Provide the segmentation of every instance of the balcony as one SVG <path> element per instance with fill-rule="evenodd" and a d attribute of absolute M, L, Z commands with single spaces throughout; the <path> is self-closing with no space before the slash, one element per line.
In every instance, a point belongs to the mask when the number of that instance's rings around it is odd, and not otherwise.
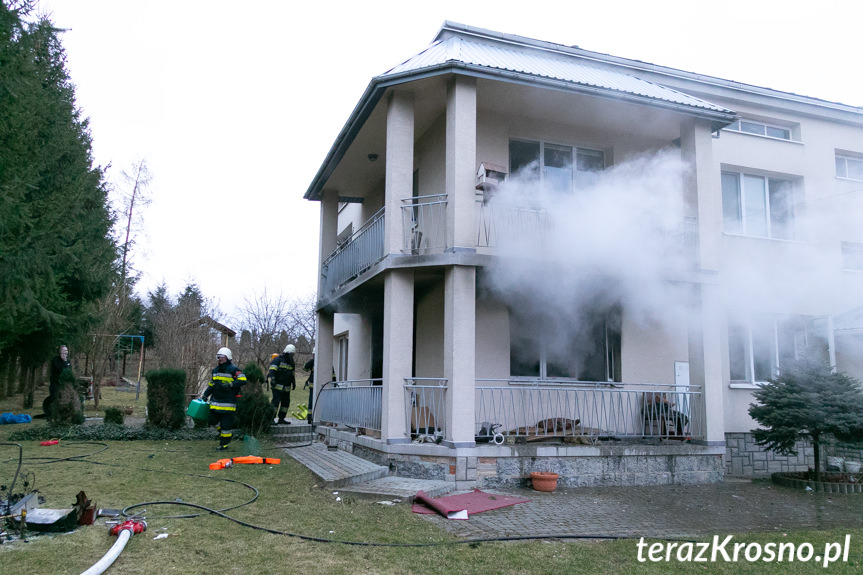
<path fill-rule="evenodd" d="M 446 229 L 447 225 L 447 194 L 436 194 L 438 195 L 421 196 L 402 199 L 402 217 L 404 237 L 403 252 L 416 255 L 418 254 L 437 253 L 443 252 L 447 247 Z"/>
<path fill-rule="evenodd" d="M 476 220 L 476 247 L 490 249 L 492 254 L 496 249 L 516 241 L 528 240 L 541 245 L 544 238 L 551 238 L 554 228 L 552 215 L 546 210 L 522 206 L 483 201 L 482 196 L 478 196 L 475 206 Z M 385 211 L 383 207 L 325 260 L 321 269 L 322 294 L 329 294 L 363 273 L 384 258 Z M 401 199 L 401 212 L 403 232 L 402 253 L 416 255 L 443 253 L 449 246 L 447 235 L 447 194 L 437 194 Z M 645 232 L 661 238 L 662 245 L 669 247 L 661 256 L 666 259 L 677 255 L 683 261 L 691 265 L 696 259 L 698 227 L 695 218 L 653 218 L 646 216 L 642 222 Z"/>
<path fill-rule="evenodd" d="M 530 381 L 490 380 L 476 381 L 474 423 L 477 443 L 502 443 L 554 439 L 568 443 L 594 443 L 598 440 L 626 440 L 630 441 L 703 439 L 705 435 L 702 392 L 699 386 L 678 386 L 671 384 L 614 384 L 543 380 Z M 320 422 L 381 432 L 382 394 L 381 379 L 337 382 L 322 389 L 316 411 Z M 414 441 L 437 443 L 447 435 L 446 378 L 405 378 L 404 389 L 406 435 Z"/>
<path fill-rule="evenodd" d="M 359 229 L 353 234 L 324 261 L 321 267 L 321 294 L 329 294 L 358 276 L 384 258 L 385 211 L 383 207 Z"/>

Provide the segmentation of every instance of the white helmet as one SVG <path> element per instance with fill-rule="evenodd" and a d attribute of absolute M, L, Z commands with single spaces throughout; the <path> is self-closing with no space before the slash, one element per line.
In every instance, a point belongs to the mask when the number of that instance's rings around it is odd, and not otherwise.
<path fill-rule="evenodd" d="M 294 345 L 292 344 L 288 344 L 284 349 L 283 353 L 295 353 L 296 349 Z"/>
<path fill-rule="evenodd" d="M 229 361 L 232 361 L 232 353 L 230 349 L 226 347 L 221 347 L 217 352 L 217 356 L 221 355 L 226 357 Z"/>

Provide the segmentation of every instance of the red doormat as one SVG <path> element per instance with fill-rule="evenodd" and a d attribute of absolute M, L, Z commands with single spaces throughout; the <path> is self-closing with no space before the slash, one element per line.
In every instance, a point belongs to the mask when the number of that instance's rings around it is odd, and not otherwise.
<path fill-rule="evenodd" d="M 472 492 L 433 499 L 424 492 L 419 490 L 415 497 L 412 509 L 413 513 L 428 514 L 438 513 L 450 519 L 467 519 L 468 515 L 530 501 L 529 499 L 521 497 L 500 495 L 486 493 L 477 489 Z"/>

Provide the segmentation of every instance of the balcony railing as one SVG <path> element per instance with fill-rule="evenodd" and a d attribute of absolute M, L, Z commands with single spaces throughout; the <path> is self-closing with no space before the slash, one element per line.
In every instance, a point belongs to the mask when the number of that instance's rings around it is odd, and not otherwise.
<path fill-rule="evenodd" d="M 435 440 L 446 436 L 446 401 L 447 379 L 431 378 L 406 378 L 404 387 L 405 395 L 406 431 L 411 438 L 431 438 Z"/>
<path fill-rule="evenodd" d="M 476 210 L 477 224 L 477 247 L 499 247 L 503 243 L 521 238 L 539 239 L 551 229 L 551 220 L 547 211 L 539 209 L 496 202 L 484 202 L 481 196 L 477 196 Z"/>
<path fill-rule="evenodd" d="M 554 223 L 553 217 L 547 209 L 535 208 L 498 201 L 484 201 L 482 196 L 478 194 L 476 203 L 477 237 L 476 246 L 482 248 L 496 248 L 517 242 L 529 241 L 540 245 L 545 238 L 552 238 Z M 663 259 L 676 254 L 686 262 L 694 262 L 697 244 L 697 220 L 692 217 L 660 217 L 646 215 L 639 223 L 643 226 L 645 237 L 657 238 L 660 244 L 666 248 L 663 252 Z"/>
<path fill-rule="evenodd" d="M 385 211 L 383 207 L 373 216 L 343 244 L 336 249 L 323 263 L 321 269 L 321 285 L 323 294 L 329 294 L 356 277 L 384 258 Z"/>
<path fill-rule="evenodd" d="M 700 439 L 704 437 L 704 426 L 702 394 L 698 387 L 654 384 L 628 384 L 624 387 L 613 387 L 608 384 L 579 384 L 545 381 L 541 383 L 529 384 L 504 380 L 482 380 L 477 382 L 476 393 L 475 422 L 477 436 L 484 429 L 487 435 L 501 434 L 505 437 L 541 438 L 551 436 L 569 438 L 576 443 L 585 440 L 593 441 L 602 438 L 631 438 Z"/>
<path fill-rule="evenodd" d="M 316 419 L 323 423 L 329 423 L 351 427 L 381 431 L 382 411 L 382 387 L 380 379 L 367 379 L 336 382 L 323 388 L 318 398 L 316 406 Z"/>
<path fill-rule="evenodd" d="M 444 251 L 447 246 L 446 235 L 447 219 L 446 221 L 447 194 L 436 194 L 438 195 L 420 196 L 402 199 L 402 211 L 404 239 L 403 252 L 413 254 L 421 254 Z"/>

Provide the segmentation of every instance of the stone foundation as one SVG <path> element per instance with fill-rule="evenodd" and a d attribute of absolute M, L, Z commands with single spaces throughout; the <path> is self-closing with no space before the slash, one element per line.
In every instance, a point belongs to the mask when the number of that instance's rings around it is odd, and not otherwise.
<path fill-rule="evenodd" d="M 748 477 L 767 477 L 776 472 L 805 471 L 814 466 L 814 449 L 808 442 L 798 442 L 794 448 L 799 452 L 797 456 L 781 455 L 768 451 L 756 444 L 753 435 L 747 432 L 726 433 L 725 471 L 728 475 Z M 826 450 L 822 448 L 822 459 L 826 459 Z"/>
<path fill-rule="evenodd" d="M 530 473 L 534 471 L 551 471 L 559 474 L 558 485 L 565 487 L 685 484 L 699 484 L 723 481 L 725 467 L 723 461 L 724 447 L 707 446 L 675 442 L 650 444 L 626 444 L 616 442 L 598 446 L 570 445 L 490 445 L 453 449 L 442 445 L 405 443 L 389 445 L 378 439 L 325 427 L 318 427 L 317 431 L 330 445 L 337 444 L 339 448 L 380 465 L 387 465 L 392 475 L 415 478 L 453 481 L 458 489 L 506 487 L 526 487 L 530 485 Z"/>

